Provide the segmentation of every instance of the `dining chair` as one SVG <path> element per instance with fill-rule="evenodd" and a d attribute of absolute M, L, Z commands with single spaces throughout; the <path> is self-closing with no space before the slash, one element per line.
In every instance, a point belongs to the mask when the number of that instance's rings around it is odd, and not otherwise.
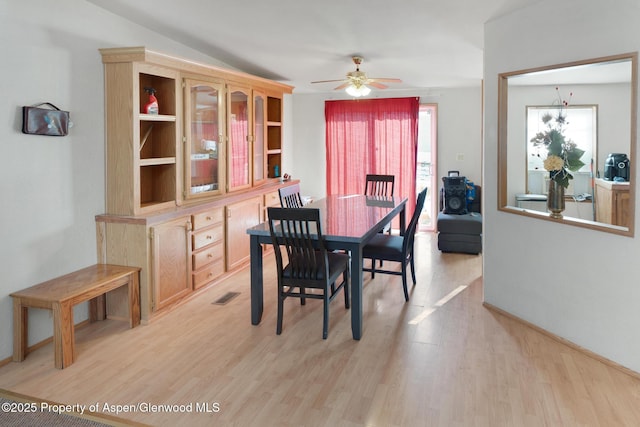
<path fill-rule="evenodd" d="M 401 275 L 403 285 L 405 300 L 408 301 L 409 297 L 407 285 L 407 264 L 410 266 L 413 284 L 416 284 L 414 257 L 414 238 L 416 231 L 418 221 L 423 208 L 427 192 L 427 187 L 418 194 L 415 210 L 409 223 L 404 235 L 400 236 L 383 234 L 377 234 L 363 247 L 363 258 L 372 259 L 371 268 L 363 268 L 363 271 L 371 272 L 371 277 L 374 278 L 376 272 L 395 275 Z M 384 270 L 380 268 L 376 268 L 376 260 L 398 262 L 402 264 L 401 271 L 389 270 Z"/>
<path fill-rule="evenodd" d="M 303 204 L 300 193 L 300 188 L 299 184 L 294 184 L 289 186 L 283 187 L 278 190 L 281 206 L 285 208 L 302 208 Z"/>
<path fill-rule="evenodd" d="M 391 197 L 394 195 L 395 175 L 366 174 L 365 189 L 364 195 L 368 196 Z M 391 234 L 391 223 L 386 223 L 382 231 Z"/>
<path fill-rule="evenodd" d="M 374 196 L 385 196 L 392 197 L 394 194 L 395 175 L 366 174 L 365 191 L 365 195 Z"/>
<path fill-rule="evenodd" d="M 349 296 L 350 261 L 349 254 L 328 252 L 321 230 L 319 209 L 299 208 L 281 208 L 269 207 L 267 210 L 270 234 L 276 258 L 278 285 L 277 334 L 281 335 L 283 319 L 284 300 L 289 297 L 300 298 L 301 305 L 305 305 L 307 298 L 323 299 L 323 339 L 327 339 L 329 322 L 329 304 L 340 291 L 344 292 L 345 309 L 350 307 Z M 284 264 L 283 248 L 286 252 L 287 265 Z M 342 283 L 336 287 L 336 283 L 342 274 Z"/>

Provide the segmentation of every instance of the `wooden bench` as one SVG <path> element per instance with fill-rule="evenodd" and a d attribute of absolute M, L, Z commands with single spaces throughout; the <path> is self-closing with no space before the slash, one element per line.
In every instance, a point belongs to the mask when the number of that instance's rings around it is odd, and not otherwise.
<path fill-rule="evenodd" d="M 89 300 L 89 322 L 106 319 L 106 293 L 124 285 L 128 285 L 130 324 L 131 329 L 140 324 L 139 277 L 140 268 L 106 264 L 97 264 L 13 293 L 14 327 L 13 360 L 19 362 L 23 361 L 27 354 L 28 336 L 28 307 L 53 310 L 53 335 L 55 367 L 61 369 L 69 366 L 75 361 L 75 346 L 73 312 L 73 306 Z"/>

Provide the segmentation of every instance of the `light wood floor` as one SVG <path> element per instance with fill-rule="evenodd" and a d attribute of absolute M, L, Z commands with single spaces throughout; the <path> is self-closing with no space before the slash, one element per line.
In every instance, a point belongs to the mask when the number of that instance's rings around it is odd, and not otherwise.
<path fill-rule="evenodd" d="M 66 403 L 125 405 L 192 404 L 191 412 L 175 414 L 157 411 L 114 414 L 136 421 L 159 426 L 635 426 L 640 425 L 640 381 L 482 306 L 481 256 L 438 253 L 434 234 L 420 234 L 417 239 L 418 283 L 411 291 L 411 302 L 405 304 L 398 276 L 378 275 L 373 282 L 366 276 L 364 296 L 364 329 L 361 341 L 351 339 L 350 317 L 339 298 L 332 302 L 329 337 L 323 341 L 321 301 L 311 300 L 302 308 L 296 300 L 287 300 L 282 336 L 275 335 L 274 256 L 265 257 L 265 312 L 260 326 L 250 325 L 248 271 L 244 271 L 148 325 L 129 330 L 124 322 L 110 320 L 95 323 L 76 332 L 77 360 L 69 369 L 54 370 L 51 344 L 30 353 L 25 361 L 0 367 L 0 388 L 49 400 Z M 231 290 L 242 293 L 222 307 L 211 303 Z M 220 412 L 196 412 L 196 407 L 207 403 Z"/>

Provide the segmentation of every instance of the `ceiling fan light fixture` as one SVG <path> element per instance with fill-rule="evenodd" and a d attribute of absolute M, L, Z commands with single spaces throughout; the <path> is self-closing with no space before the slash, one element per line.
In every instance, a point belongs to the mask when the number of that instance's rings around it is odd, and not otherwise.
<path fill-rule="evenodd" d="M 355 97 L 368 96 L 371 91 L 371 89 L 365 85 L 360 85 L 358 86 L 351 84 L 345 90 L 348 95 Z"/>
<path fill-rule="evenodd" d="M 396 78 L 369 78 L 365 72 L 361 71 L 359 67 L 362 62 L 362 57 L 355 56 L 351 58 L 356 66 L 356 70 L 347 73 L 345 79 L 335 80 L 326 80 L 314 81 L 310 83 L 314 83 L 341 82 L 341 84 L 333 89 L 340 90 L 344 89 L 348 95 L 355 97 L 360 97 L 369 95 L 372 89 L 368 85 L 378 89 L 385 89 L 389 87 L 381 82 L 388 82 L 401 83 L 402 81 Z"/>

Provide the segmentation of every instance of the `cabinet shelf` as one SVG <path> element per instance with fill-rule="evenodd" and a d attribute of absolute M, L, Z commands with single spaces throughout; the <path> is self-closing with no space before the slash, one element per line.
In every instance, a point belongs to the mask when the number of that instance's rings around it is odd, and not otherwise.
<path fill-rule="evenodd" d="M 268 150 L 280 149 L 282 144 L 281 129 L 280 127 L 273 127 L 269 126 L 267 130 L 267 138 Z"/>
<path fill-rule="evenodd" d="M 281 122 L 282 114 L 282 101 L 280 97 L 275 97 L 269 96 L 267 99 L 267 122 Z"/>
<path fill-rule="evenodd" d="M 140 203 L 141 213 L 150 212 L 163 209 L 168 208 L 175 206 L 175 203 L 172 201 L 162 202 L 158 202 L 153 201 L 149 202 L 142 202 Z"/>
<path fill-rule="evenodd" d="M 269 154 L 267 159 L 268 163 L 268 178 L 279 178 L 283 172 L 280 170 L 281 166 L 281 154 L 279 153 Z M 276 169 L 278 169 L 278 173 L 276 175 Z"/>
<path fill-rule="evenodd" d="M 175 205 L 176 185 L 175 177 L 176 175 L 176 167 L 175 158 L 173 161 L 168 163 L 160 163 L 148 162 L 146 165 L 139 168 L 140 172 L 140 204 L 142 208 L 156 207 L 159 208 L 168 203 Z M 158 159 L 148 159 L 153 161 Z"/>
<path fill-rule="evenodd" d="M 161 121 L 163 117 L 175 117 L 179 111 L 179 97 L 176 86 L 177 74 L 167 69 L 163 69 L 147 64 L 137 64 L 137 69 L 139 72 L 139 78 L 138 111 L 141 116 L 146 116 L 153 117 L 149 120 Z M 149 96 L 145 89 L 147 87 L 155 89 L 159 105 L 159 115 L 153 115 L 144 114 L 143 106 L 149 102 Z"/>
<path fill-rule="evenodd" d="M 268 178 L 279 178 L 282 174 L 282 160 L 281 156 L 282 150 L 282 98 L 274 96 L 268 96 L 267 101 L 267 158 Z"/>
<path fill-rule="evenodd" d="M 157 158 L 141 159 L 140 162 L 140 166 L 148 166 L 165 165 L 173 164 L 177 163 L 175 157 L 166 157 L 164 158 Z"/>
<path fill-rule="evenodd" d="M 141 113 L 138 118 L 142 121 L 146 121 L 167 122 L 175 122 L 176 120 L 176 116 L 171 115 L 151 114 L 145 114 Z"/>
<path fill-rule="evenodd" d="M 141 121 L 140 126 L 140 159 L 166 158 L 176 158 L 176 121 L 158 121 L 150 120 L 148 121 Z"/>

